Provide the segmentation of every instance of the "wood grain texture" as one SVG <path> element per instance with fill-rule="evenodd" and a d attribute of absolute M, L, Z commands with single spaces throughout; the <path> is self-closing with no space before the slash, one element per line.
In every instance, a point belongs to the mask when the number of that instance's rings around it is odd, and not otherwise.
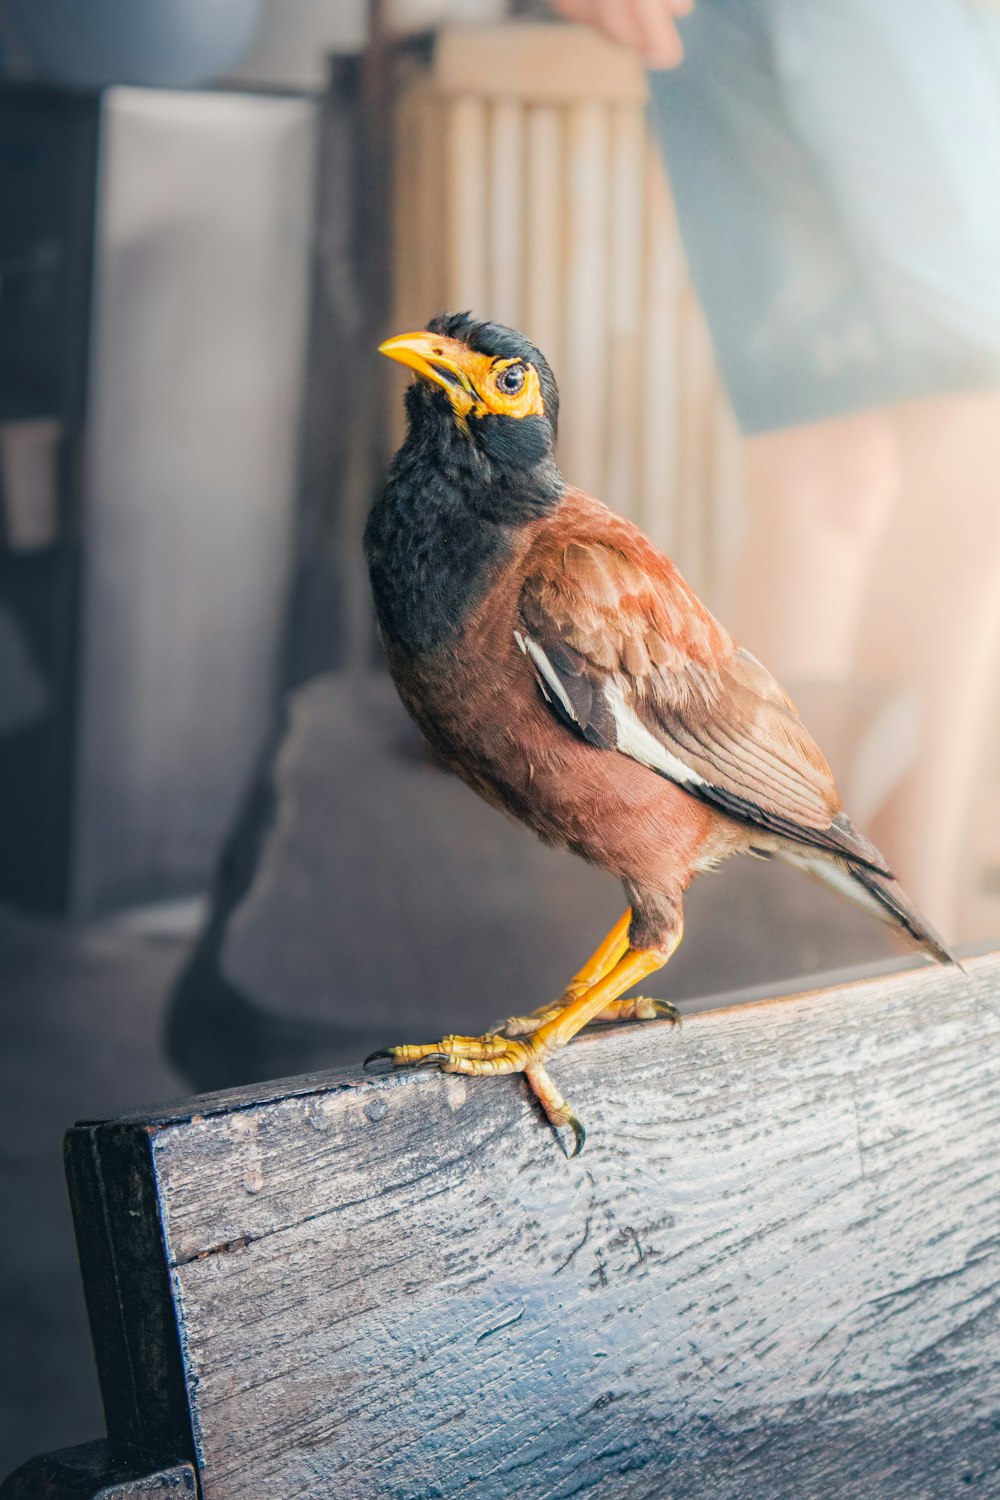
<path fill-rule="evenodd" d="M 574 1044 L 553 1070 L 591 1129 L 583 1157 L 567 1162 L 516 1080 L 462 1080 L 424 1072 L 371 1080 L 342 1072 L 219 1096 L 86 1129 L 150 1142 L 203 1497 L 552 1497 L 898 1497 L 903 1500 L 998 1492 L 997 1298 L 1000 954 L 959 971 L 925 970 L 693 1018 L 679 1031 L 631 1027 Z"/>

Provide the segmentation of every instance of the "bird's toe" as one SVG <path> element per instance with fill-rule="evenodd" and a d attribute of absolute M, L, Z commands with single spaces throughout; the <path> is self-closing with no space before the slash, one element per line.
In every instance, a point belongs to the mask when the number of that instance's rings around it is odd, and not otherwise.
<path fill-rule="evenodd" d="M 364 1068 L 382 1071 L 383 1062 L 394 1068 L 413 1068 L 438 1064 L 444 1071 L 474 1075 L 522 1072 L 534 1056 L 530 1045 L 499 1033 L 477 1037 L 451 1035 L 430 1044 L 404 1044 L 377 1050 L 365 1060 Z"/>

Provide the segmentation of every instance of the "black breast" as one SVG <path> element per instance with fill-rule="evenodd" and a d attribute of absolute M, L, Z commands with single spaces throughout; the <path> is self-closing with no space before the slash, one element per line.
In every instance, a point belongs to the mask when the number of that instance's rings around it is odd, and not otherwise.
<path fill-rule="evenodd" d="M 365 547 L 379 628 L 390 644 L 410 655 L 422 655 L 458 636 L 467 617 L 511 556 L 512 533 L 508 527 L 484 521 L 472 513 L 445 478 L 420 466 L 397 463 L 382 494 L 371 511 L 365 535 Z"/>
<path fill-rule="evenodd" d="M 384 490 L 371 510 L 365 533 L 365 548 L 378 623 L 386 642 L 407 655 L 422 655 L 457 637 L 469 615 L 513 556 L 517 532 L 555 507 L 565 486 L 552 461 L 529 471 L 501 466 L 480 441 L 463 432 L 433 394 L 410 390 L 428 404 L 420 407 L 409 401 L 412 429 L 393 461 Z"/>

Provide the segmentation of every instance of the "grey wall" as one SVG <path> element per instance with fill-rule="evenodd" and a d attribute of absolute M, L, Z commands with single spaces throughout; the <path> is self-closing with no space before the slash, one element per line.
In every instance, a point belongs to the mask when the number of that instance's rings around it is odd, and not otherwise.
<path fill-rule="evenodd" d="M 201 888 L 269 723 L 292 520 L 310 258 L 315 106 L 308 100 L 122 89 L 108 94 L 103 130 L 86 491 L 86 547 L 74 904 L 79 913 Z"/>

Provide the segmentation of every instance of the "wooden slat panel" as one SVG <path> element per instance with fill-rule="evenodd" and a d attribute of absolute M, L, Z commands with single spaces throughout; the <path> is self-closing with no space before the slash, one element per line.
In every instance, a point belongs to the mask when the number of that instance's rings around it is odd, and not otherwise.
<path fill-rule="evenodd" d="M 568 480 L 601 496 L 605 478 L 609 378 L 608 359 L 609 154 L 609 110 L 600 104 L 584 103 L 566 111 L 566 219 L 564 305 L 564 365 L 561 378 L 561 457 Z"/>
<path fill-rule="evenodd" d="M 679 293 L 684 283 L 671 206 L 660 156 L 652 141 L 647 142 L 645 167 L 646 223 L 644 301 L 645 316 L 642 361 L 643 406 L 640 445 L 640 523 L 654 542 L 672 554 L 677 536 L 678 357 L 680 345 L 678 326 Z"/>
<path fill-rule="evenodd" d="M 643 257 L 646 214 L 645 197 L 645 120 L 641 108 L 621 105 L 611 111 L 609 206 L 609 378 L 607 400 L 608 442 L 606 484 L 602 497 L 615 510 L 639 522 L 641 509 L 638 475 L 639 444 L 642 398 L 641 356 L 643 343 Z"/>
<path fill-rule="evenodd" d="M 393 290 L 393 332 L 423 326 L 432 315 L 443 310 L 448 293 L 446 241 L 451 229 L 448 206 L 450 198 L 445 159 L 446 106 L 425 75 L 402 81 L 397 98 L 394 139 Z"/>
<path fill-rule="evenodd" d="M 583 1156 L 568 1162 L 516 1079 L 465 1080 L 418 1072 L 374 1080 L 343 1073 L 222 1095 L 88 1129 L 102 1161 L 101 1136 L 150 1143 L 205 1500 L 436 1495 L 490 1500 L 565 1496 L 795 1500 L 832 1495 L 898 1500 L 988 1492 L 996 1457 L 1000 1082 L 1000 954 L 958 970 L 921 969 L 801 997 L 695 1016 L 680 1030 L 632 1027 L 574 1044 L 553 1067 L 592 1132 Z M 118 1265 L 127 1298 L 162 1284 Z M 147 1329 L 168 1324 L 126 1304 L 122 1311 Z M 128 1197 L 108 1191 L 107 1203 L 125 1213 Z M 123 1255 L 136 1241 L 111 1229 Z"/>
<path fill-rule="evenodd" d="M 443 93 L 525 101 L 534 104 L 573 104 L 582 100 L 643 105 L 649 95 L 645 72 L 634 53 L 605 41 L 589 28 L 552 25 L 446 26 L 437 37 L 433 66 L 436 85 Z"/>
<path fill-rule="evenodd" d="M 524 162 L 524 111 L 519 103 L 505 100 L 493 105 L 490 114 L 489 141 L 489 189 L 490 205 L 487 253 L 489 272 L 489 296 L 487 305 L 491 319 L 516 327 L 522 323 L 523 222 L 525 199 Z"/>
<path fill-rule="evenodd" d="M 486 315 L 488 293 L 486 240 L 488 221 L 488 128 L 487 105 L 479 98 L 465 97 L 452 101 L 447 107 L 447 148 L 448 200 L 446 248 L 447 260 L 447 293 L 450 310 L 471 309 L 482 317 Z"/>
<path fill-rule="evenodd" d="M 445 105 L 427 81 L 420 87 L 420 107 L 417 127 L 419 219 L 419 246 L 401 246 L 402 252 L 411 254 L 420 266 L 419 306 L 413 326 L 422 326 L 432 316 L 447 309 L 446 238 L 448 231 L 448 187 L 444 156 L 445 146 Z"/>
<path fill-rule="evenodd" d="M 562 319 L 562 278 L 564 222 L 564 193 L 562 139 L 562 113 L 553 106 L 531 106 L 526 113 L 524 300 L 524 332 L 542 349 L 559 379 L 563 368 Z"/>

